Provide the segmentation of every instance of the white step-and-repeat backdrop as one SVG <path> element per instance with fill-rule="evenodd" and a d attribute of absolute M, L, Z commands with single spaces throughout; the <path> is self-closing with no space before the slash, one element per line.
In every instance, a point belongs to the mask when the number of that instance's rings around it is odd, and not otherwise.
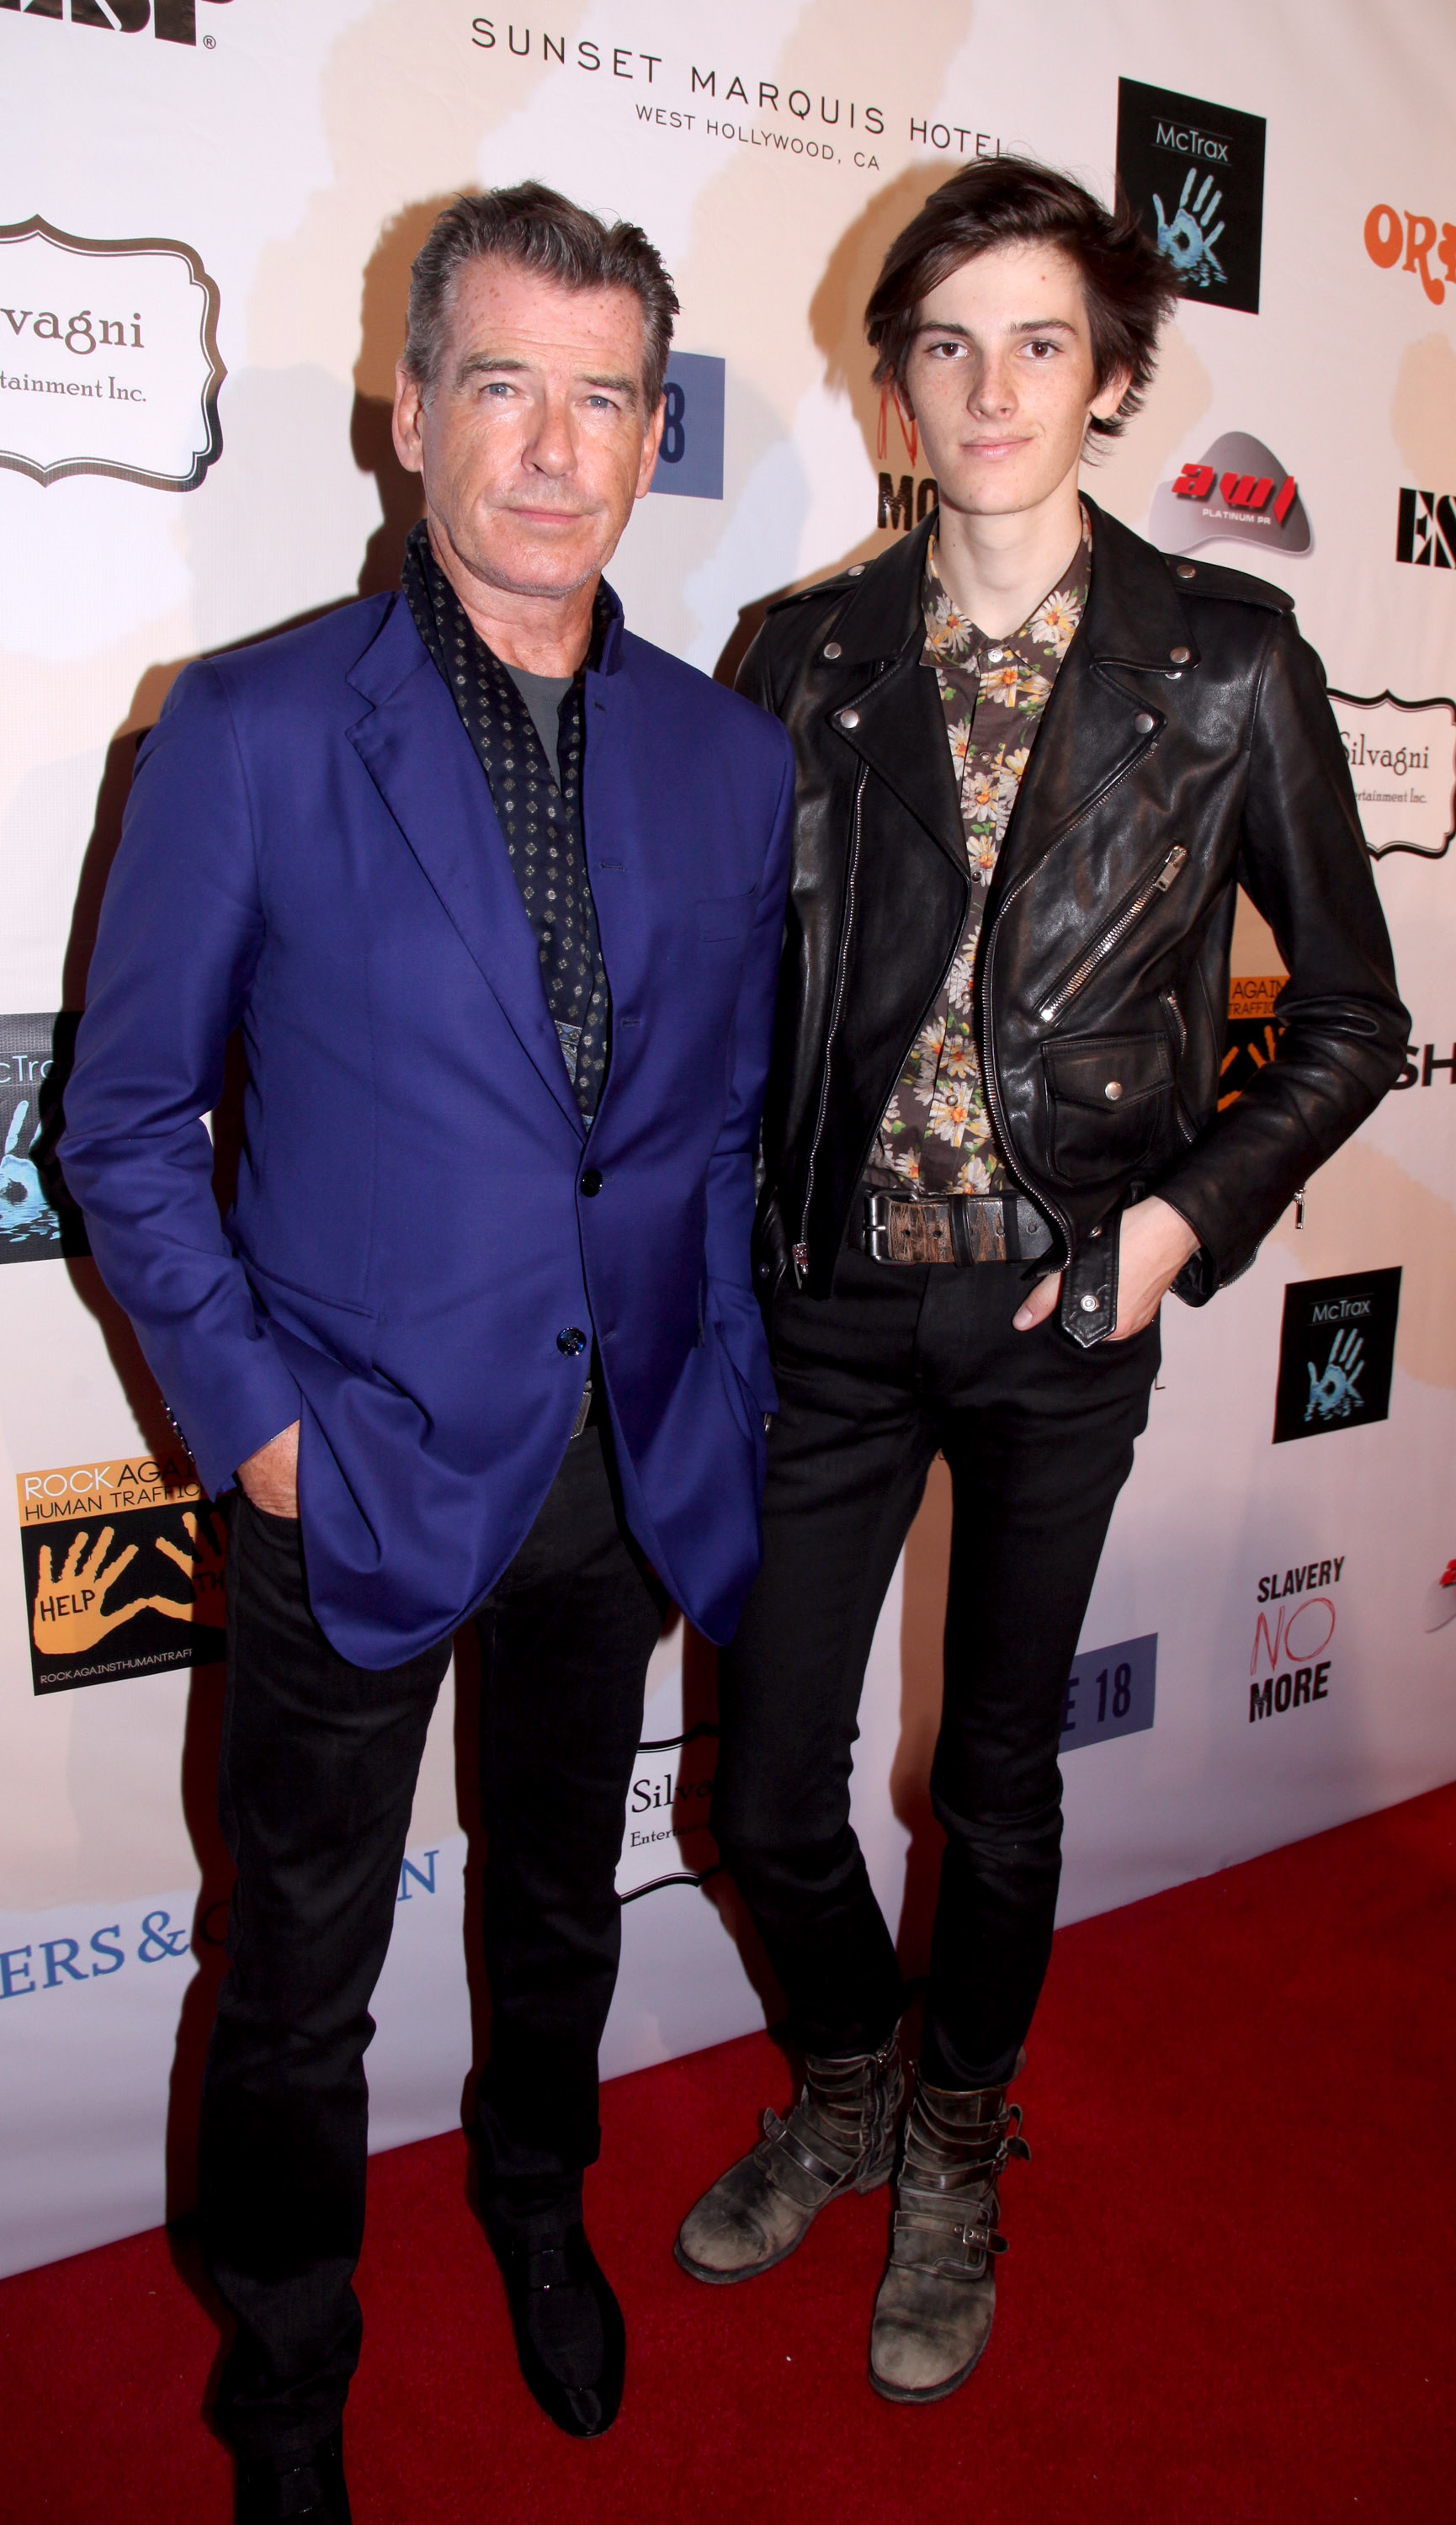
<path fill-rule="evenodd" d="M 1165 1367 L 1067 1690 L 1068 1919 L 1118 1904 L 1429 1787 L 1456 1771 L 1456 22 L 1420 0 L 1229 0 L 1217 23 L 1141 0 L 1045 0 L 1033 11 L 929 0 L 891 20 L 867 0 L 0 0 L 0 85 L 11 107 L 0 185 L 0 1429 L 14 1485 L 13 1533 L 0 1541 L 0 2268 L 22 2267 L 149 2224 L 187 2201 L 198 2075 L 219 1970 L 227 1880 L 214 1816 L 222 1531 L 176 1454 L 129 1332 L 102 1289 L 46 1151 L 135 744 L 184 661 L 392 583 L 415 497 L 389 455 L 387 412 L 410 257 L 453 192 L 536 175 L 644 225 L 664 250 L 683 302 L 662 467 L 613 570 L 634 627 L 709 670 L 735 652 L 766 594 L 879 551 L 926 511 L 925 471 L 869 390 L 859 316 L 886 241 L 958 162 L 1016 148 L 1130 193 L 1180 263 L 1183 296 L 1145 413 L 1090 479 L 1104 504 L 1161 544 L 1261 571 L 1292 591 L 1334 691 L 1414 1027 L 1402 1085 L 1278 1227 L 1252 1272 L 1206 1312 L 1168 1309 Z M 678 1632 L 658 1651 L 623 1861 L 626 1957 L 605 2061 L 616 2072 L 761 2024 L 765 2005 L 704 1827 L 714 1752 L 712 1659 Z M 471 1697 L 442 1702 L 422 1776 L 371 2063 L 377 2146 L 445 2128 L 459 2115 L 472 2039 Z M 949 1512 L 933 1481 L 876 1642 L 856 1787 L 859 1825 L 912 1966 L 922 1951 L 937 1855 L 926 1799 Z M 1239 922 L 1226 1081 L 1230 1097 L 1273 1051 L 1278 953 L 1247 907 Z"/>

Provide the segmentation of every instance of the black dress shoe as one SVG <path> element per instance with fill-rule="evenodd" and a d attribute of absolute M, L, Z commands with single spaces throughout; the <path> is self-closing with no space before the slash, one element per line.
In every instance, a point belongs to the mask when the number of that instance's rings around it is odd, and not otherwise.
<path fill-rule="evenodd" d="M 315 2451 L 309 2461 L 281 2470 L 259 2458 L 238 2458 L 234 2525 L 351 2525 L 351 2511 L 341 2455 L 341 2430 L 336 2429 Z"/>
<path fill-rule="evenodd" d="M 542 2237 L 539 2229 L 529 2236 L 513 2233 L 492 2218 L 486 2230 L 503 2273 L 523 2376 L 530 2392 L 551 2420 L 566 2433 L 580 2438 L 598 2437 L 612 2425 L 620 2408 L 625 2378 L 626 2333 L 621 2307 L 592 2252 L 579 2219 Z"/>

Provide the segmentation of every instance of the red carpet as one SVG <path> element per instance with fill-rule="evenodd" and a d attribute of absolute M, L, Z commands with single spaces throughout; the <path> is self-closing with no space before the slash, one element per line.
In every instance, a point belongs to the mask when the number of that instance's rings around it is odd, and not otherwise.
<path fill-rule="evenodd" d="M 494 2266 L 464 2203 L 465 2145 L 452 2136 L 375 2160 L 362 2288 L 368 2332 L 347 2436 L 358 2525 L 862 2525 L 966 2518 L 978 2525 L 1437 2525 L 1456 2514 L 1452 2404 L 1456 1818 L 1456 1787 L 1062 1933 L 1022 2087 L 1034 2164 L 1009 2171 L 997 2330 L 983 2368 L 960 2396 L 925 2411 L 882 2405 L 865 2382 L 865 2331 L 885 2242 L 885 2196 L 834 2205 L 791 2261 L 747 2289 L 707 2291 L 669 2258 L 677 2217 L 732 2153 L 752 2143 L 755 2108 L 787 2089 L 779 2054 L 758 2037 L 614 2083 L 604 2096 L 605 2154 L 588 2195 L 592 2234 L 626 2303 L 630 2339 L 628 2401 L 613 2435 L 587 2447 L 558 2437 L 519 2384 Z M 0 2284 L 0 2512 L 7 2525 L 225 2525 L 229 2467 L 197 2417 L 217 2334 L 155 2233 Z"/>

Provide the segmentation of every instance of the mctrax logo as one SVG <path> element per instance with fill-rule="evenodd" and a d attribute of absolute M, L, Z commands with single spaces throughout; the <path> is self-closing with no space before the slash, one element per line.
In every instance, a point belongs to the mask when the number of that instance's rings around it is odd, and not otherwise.
<path fill-rule="evenodd" d="M 0 8 L 27 17 L 65 22 L 72 25 L 128 34 L 144 32 L 150 25 L 156 39 L 195 47 L 198 41 L 196 19 L 197 0 L 0 0 Z M 227 5 L 227 0 L 206 0 L 206 6 Z M 212 37 L 203 40 L 211 48 Z"/>

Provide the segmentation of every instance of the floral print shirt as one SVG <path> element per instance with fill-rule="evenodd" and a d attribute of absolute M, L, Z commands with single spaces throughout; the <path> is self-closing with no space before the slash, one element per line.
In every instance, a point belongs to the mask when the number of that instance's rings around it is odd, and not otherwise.
<path fill-rule="evenodd" d="M 923 603 L 927 637 L 922 663 L 934 666 L 960 795 L 962 820 L 973 882 L 968 920 L 942 994 L 917 1038 L 882 1117 L 865 1180 L 876 1189 L 928 1194 L 1004 1194 L 1016 1189 L 993 1137 L 978 1048 L 975 1011 L 977 954 L 989 886 L 1033 740 L 1057 673 L 1082 617 L 1091 574 L 1090 521 L 1082 511 L 1082 539 L 1069 570 L 1016 632 L 994 643 L 956 608 L 938 579 L 936 545 L 929 549 Z"/>

